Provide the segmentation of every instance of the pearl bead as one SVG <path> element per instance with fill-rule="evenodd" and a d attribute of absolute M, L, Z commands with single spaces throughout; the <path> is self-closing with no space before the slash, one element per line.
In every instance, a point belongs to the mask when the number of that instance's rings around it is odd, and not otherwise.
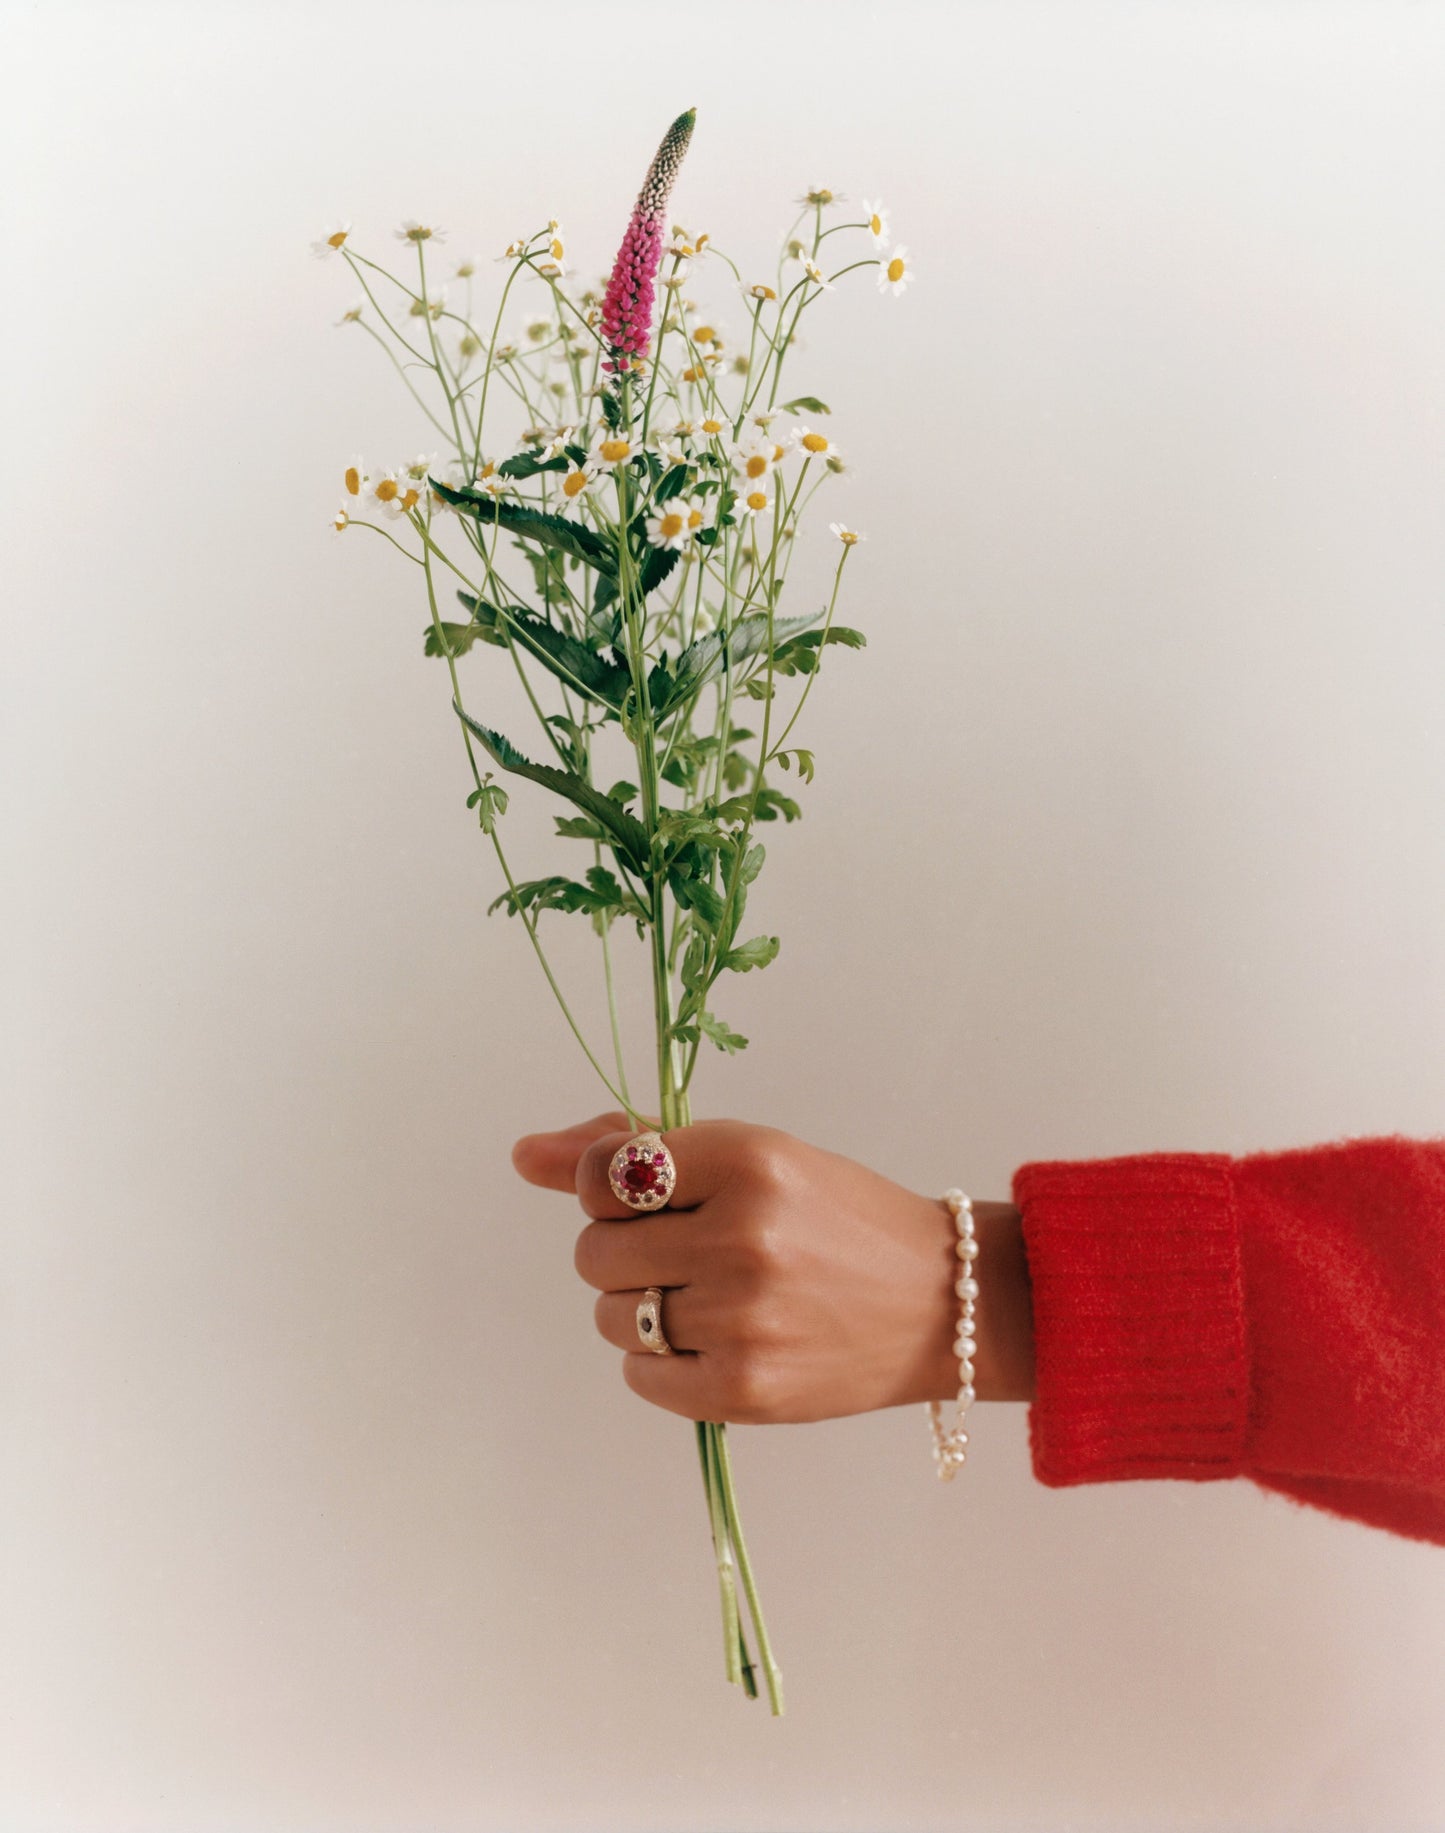
<path fill-rule="evenodd" d="M 958 1403 L 962 1406 L 972 1405 L 976 1398 L 975 1389 L 971 1383 L 961 1388 L 958 1398 Z"/>
<path fill-rule="evenodd" d="M 960 1360 L 971 1360 L 977 1347 L 975 1338 L 971 1335 L 961 1335 L 955 1340 L 954 1349 Z"/>
<path fill-rule="evenodd" d="M 976 1280 L 966 1275 L 959 1278 L 955 1284 L 955 1290 L 959 1297 L 970 1300 L 978 1298 L 979 1289 Z"/>
<path fill-rule="evenodd" d="M 971 1237 L 959 1239 L 956 1245 L 956 1251 L 958 1258 L 971 1261 L 977 1258 L 979 1251 L 978 1243 Z"/>

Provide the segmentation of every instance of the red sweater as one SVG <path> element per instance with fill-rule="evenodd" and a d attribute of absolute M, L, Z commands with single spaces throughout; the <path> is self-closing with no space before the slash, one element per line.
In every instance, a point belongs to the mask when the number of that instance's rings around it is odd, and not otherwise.
<path fill-rule="evenodd" d="M 1389 1135 L 1245 1157 L 1168 1152 L 1076 1162 L 1034 1162 L 1019 1167 L 1011 1181 L 1032 1278 L 1037 1392 L 1028 1417 L 1033 1471 L 1049 1487 L 1144 1478 L 1210 1480 L 1240 1476 L 1303 1503 L 1414 1539 L 1445 1545 L 1445 1137 L 1417 1141 Z"/>

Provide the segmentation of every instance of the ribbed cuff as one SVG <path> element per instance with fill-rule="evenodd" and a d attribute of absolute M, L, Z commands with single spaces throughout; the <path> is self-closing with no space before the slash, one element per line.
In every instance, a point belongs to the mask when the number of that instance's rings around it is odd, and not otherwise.
<path fill-rule="evenodd" d="M 1249 1372 L 1238 1222 L 1228 1156 L 1220 1154 L 1159 1153 L 1079 1162 L 1035 1162 L 1019 1167 L 1012 1180 L 1013 1203 L 1020 1211 L 1032 1288 L 1036 1397 L 1028 1415 L 1034 1475 L 1048 1486 L 1141 1478 L 1215 1479 L 1240 1475 L 1249 1411 Z"/>

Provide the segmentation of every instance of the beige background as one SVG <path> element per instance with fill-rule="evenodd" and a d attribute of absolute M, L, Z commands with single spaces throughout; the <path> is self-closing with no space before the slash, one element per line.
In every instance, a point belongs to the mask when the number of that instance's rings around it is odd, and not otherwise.
<path fill-rule="evenodd" d="M 517 924 L 483 916 L 500 876 L 464 805 L 465 767 L 411 573 L 372 536 L 329 537 L 339 464 L 429 443 L 375 346 L 333 325 L 355 289 L 307 246 L 337 216 L 383 255 L 402 215 L 433 213 L 462 254 L 558 214 L 589 270 L 606 265 L 660 128 L 694 102 L 699 126 L 674 213 L 759 261 L 809 182 L 887 199 L 921 277 L 901 301 L 839 290 L 797 361 L 857 465 L 836 504 L 866 530 L 843 612 L 871 641 L 827 670 L 797 735 L 820 760 L 802 824 L 776 834 L 752 907 L 784 952 L 727 998 L 750 1051 L 702 1062 L 696 1110 L 771 1120 L 916 1186 L 1002 1196 L 1021 1161 L 1169 1148 L 1247 1152 L 1373 1132 L 1438 1133 L 1445 1101 L 1442 404 L 1445 400 L 1445 11 L 1439 4 L 1058 6 L 238 5 L 5 5 L 5 1128 L 0 1320 L 0 1825 L 9 1830 L 387 1829 L 1431 1829 L 1445 1826 L 1445 1556 L 1233 1484 L 1135 1483 L 1050 1492 L 1030 1474 L 1024 1407 L 980 1408 L 965 1481 L 935 1482 L 923 1410 L 733 1435 L 743 1509 L 789 1694 L 780 1724 L 725 1685 L 692 1432 L 628 1392 L 571 1265 L 576 1205 L 514 1180 L 511 1139 L 611 1105 L 565 1028 Z M 596 945 L 548 918 L 556 958 L 601 1042 Z M 556 869 L 541 797 L 517 794 L 506 830 L 519 870 Z M 520 697 L 485 654 L 468 661 L 475 703 L 526 738 Z M 646 986 L 634 957 L 628 1018 L 638 1081 L 646 1067 Z"/>

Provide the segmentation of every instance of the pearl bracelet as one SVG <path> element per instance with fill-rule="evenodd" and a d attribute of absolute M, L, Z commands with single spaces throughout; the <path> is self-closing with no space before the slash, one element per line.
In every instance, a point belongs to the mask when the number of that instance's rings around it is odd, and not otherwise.
<path fill-rule="evenodd" d="M 974 1311 L 979 1288 L 973 1274 L 979 1248 L 974 1231 L 971 1199 L 958 1188 L 949 1188 L 942 1197 L 954 1219 L 958 1236 L 955 1246 L 960 1271 L 954 1289 L 960 1301 L 960 1316 L 954 1346 L 960 1360 L 960 1389 L 957 1401 L 957 1422 L 951 1430 L 943 1431 L 941 1403 L 935 1399 L 928 1402 L 933 1440 L 933 1453 L 939 1479 L 950 1480 L 964 1464 L 969 1435 L 962 1429 L 966 1409 L 976 1398 L 974 1386 Z"/>

